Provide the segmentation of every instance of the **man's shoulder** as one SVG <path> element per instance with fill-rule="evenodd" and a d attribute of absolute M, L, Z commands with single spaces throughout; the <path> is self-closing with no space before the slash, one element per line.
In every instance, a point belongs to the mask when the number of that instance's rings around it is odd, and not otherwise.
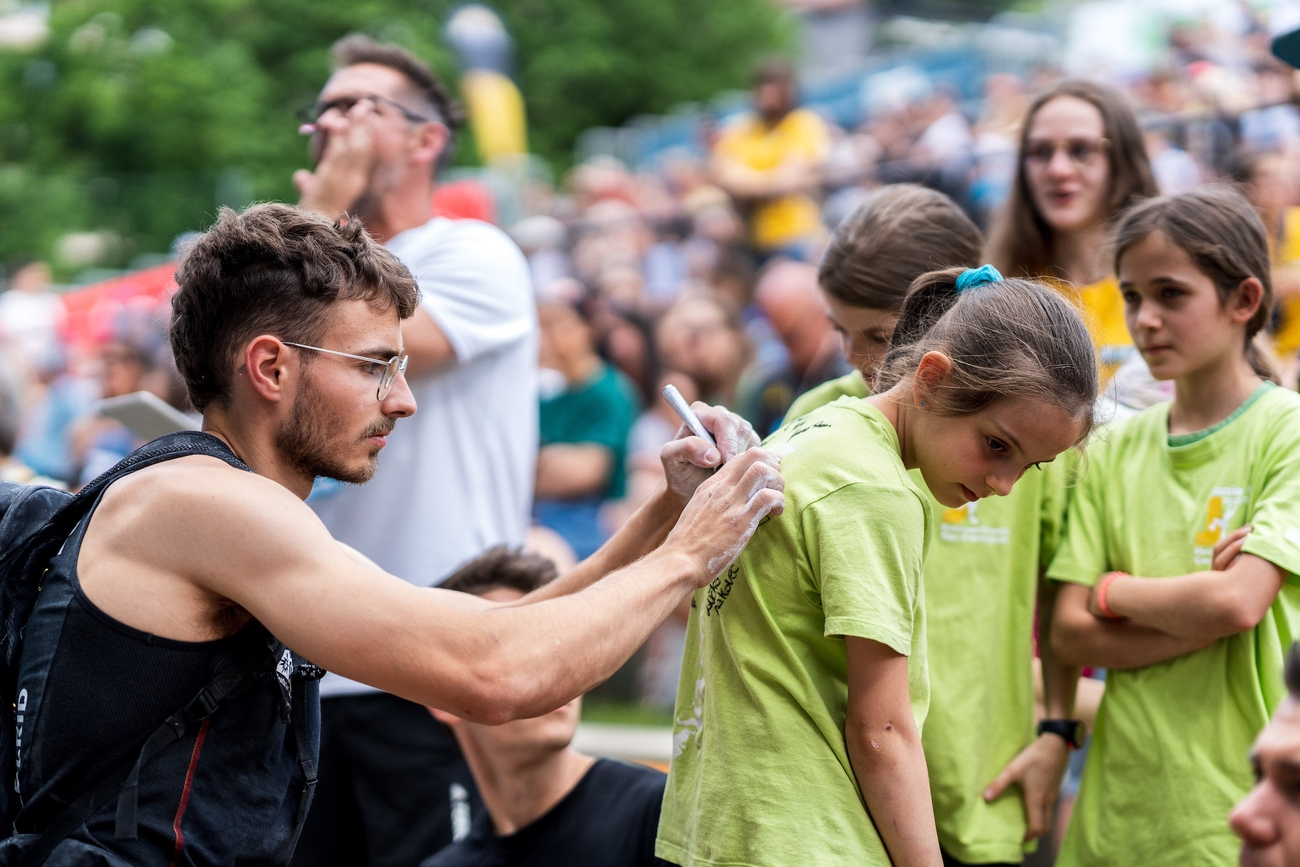
<path fill-rule="evenodd" d="M 486 253 L 504 253 L 521 256 L 521 252 L 511 237 L 500 228 L 490 223 L 473 219 L 450 219 L 443 217 L 434 217 L 424 224 L 407 230 L 392 238 L 386 246 L 400 259 L 419 259 L 427 256 L 460 253 L 466 255 L 480 255 Z"/>
<path fill-rule="evenodd" d="M 109 486 L 97 512 L 122 510 L 132 518 L 150 523 L 163 522 L 170 524 L 193 522 L 209 523 L 228 511 L 250 512 L 279 511 L 292 504 L 306 508 L 302 501 L 281 485 L 254 473 L 234 467 L 217 458 L 204 455 L 189 455 L 149 466 L 126 475 Z"/>

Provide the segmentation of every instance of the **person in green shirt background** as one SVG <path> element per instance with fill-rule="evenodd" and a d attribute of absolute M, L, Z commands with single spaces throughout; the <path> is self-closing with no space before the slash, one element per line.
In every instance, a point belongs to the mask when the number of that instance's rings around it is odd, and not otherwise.
<path fill-rule="evenodd" d="M 1056 733 L 1035 734 L 1033 657 L 1036 599 L 1050 612 L 1051 592 L 1040 578 L 1055 546 L 1064 509 L 1064 472 L 1057 468 L 1029 471 L 1009 494 L 949 509 L 928 494 L 917 470 L 910 474 L 929 502 L 931 535 L 924 571 L 931 701 L 923 738 L 938 836 L 947 865 L 1021 863 L 1026 843 L 1048 831 L 1070 744 Z M 937 263 L 970 267 L 978 263 L 984 238 L 951 198 L 916 185 L 895 185 L 873 193 L 838 228 L 823 257 L 817 276 L 829 316 L 855 372 L 806 393 L 790 407 L 787 424 L 842 396 L 864 397 L 889 344 L 909 284 Z M 1056 665 L 1043 642 L 1044 702 L 1049 718 L 1070 717 L 1076 670 Z"/>
<path fill-rule="evenodd" d="M 845 397 L 777 430 L 766 446 L 784 455 L 785 512 L 759 525 L 752 540 L 715 582 L 694 595 L 674 724 L 674 752 L 656 846 L 656 855 L 679 865 L 816 865 L 820 867 L 942 864 L 920 736 L 929 704 L 923 566 L 930 537 L 931 505 L 907 471 L 918 468 L 926 487 L 949 509 L 1009 490 L 1028 468 L 1076 445 L 1090 430 L 1098 376 L 1088 331 L 1074 309 L 1050 289 L 1027 281 L 1001 279 L 987 268 L 936 272 L 913 283 L 877 380 L 879 392 L 863 400 Z"/>
<path fill-rule="evenodd" d="M 1283 660 L 1300 624 L 1300 397 L 1271 384 L 1272 373 L 1252 341 L 1268 321 L 1272 303 L 1268 242 L 1263 225 L 1246 200 L 1233 190 L 1208 188 L 1144 203 L 1128 213 L 1117 228 L 1116 261 L 1130 333 L 1155 379 L 1174 382 L 1174 398 L 1100 432 L 1090 446 L 1085 475 L 1070 493 L 1066 531 L 1048 576 L 1062 583 L 1054 612 L 1053 644 L 1063 662 L 1107 667 L 1107 684 L 1075 808 L 1057 864 L 1190 867 L 1236 863 L 1239 847 L 1226 822 L 1229 812 L 1254 784 L 1246 753 L 1284 697 Z"/>
<path fill-rule="evenodd" d="M 578 302 L 553 297 L 539 302 L 540 362 L 544 372 L 539 409 L 540 436 L 534 507 L 534 520 L 563 536 L 580 560 L 593 554 L 608 536 L 599 519 L 602 502 L 623 497 L 626 481 L 625 458 L 629 433 L 639 409 L 634 388 L 624 375 L 597 355 L 594 334 Z M 547 384 L 546 375 L 555 381 Z"/>

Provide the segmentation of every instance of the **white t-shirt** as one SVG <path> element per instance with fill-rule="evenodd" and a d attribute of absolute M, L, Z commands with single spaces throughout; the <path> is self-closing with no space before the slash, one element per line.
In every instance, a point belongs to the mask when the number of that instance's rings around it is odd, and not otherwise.
<path fill-rule="evenodd" d="M 399 420 L 380 456 L 377 474 L 364 486 L 346 486 L 312 505 L 335 538 L 357 549 L 390 573 L 422 587 L 439 583 L 456 567 L 495 544 L 522 544 L 528 526 L 538 445 L 537 318 L 528 266 L 522 253 L 506 234 L 483 221 L 436 219 L 391 238 L 386 246 L 414 273 L 422 293 L 422 306 L 436 321 L 455 351 L 455 361 L 408 381 L 418 406 L 415 416 Z M 368 692 L 370 688 L 332 674 L 322 682 L 322 695 Z"/>

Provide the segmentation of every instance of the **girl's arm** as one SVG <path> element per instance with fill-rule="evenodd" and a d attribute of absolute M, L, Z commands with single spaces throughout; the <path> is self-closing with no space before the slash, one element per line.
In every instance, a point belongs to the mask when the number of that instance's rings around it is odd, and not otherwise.
<path fill-rule="evenodd" d="M 1130 622 L 1114 622 L 1098 618 L 1088 609 L 1092 588 L 1084 585 L 1066 583 L 1058 589 L 1051 630 L 1051 644 L 1058 663 L 1072 665 L 1084 665 L 1116 669 L 1139 668 L 1172 659 L 1207 647 L 1217 639 L 1211 637 L 1193 638 L 1175 636 L 1157 629 Z"/>
<path fill-rule="evenodd" d="M 942 864 L 928 782 L 928 773 L 920 737 L 912 712 L 908 679 L 908 658 L 881 643 L 864 638 L 846 637 L 848 688 L 846 738 L 849 757 L 871 817 L 895 867 L 938 867 Z"/>
<path fill-rule="evenodd" d="M 1248 525 L 1235 531 L 1216 544 L 1212 569 L 1179 577 L 1152 579 L 1118 575 L 1110 580 L 1107 590 L 1107 606 L 1113 613 L 1128 618 L 1134 625 L 1150 627 L 1172 635 L 1193 639 L 1226 637 L 1254 628 L 1263 618 L 1285 582 L 1287 573 L 1269 561 L 1240 551 L 1250 530 Z M 1090 611 L 1099 616 L 1103 616 L 1094 590 L 1089 599 Z"/>

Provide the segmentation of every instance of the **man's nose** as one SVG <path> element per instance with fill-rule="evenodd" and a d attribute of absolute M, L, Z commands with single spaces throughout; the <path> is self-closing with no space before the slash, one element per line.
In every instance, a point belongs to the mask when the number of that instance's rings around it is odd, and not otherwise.
<path fill-rule="evenodd" d="M 1276 796 L 1271 793 L 1267 782 L 1260 782 L 1243 800 L 1234 807 L 1229 816 L 1229 825 L 1245 845 L 1257 847 L 1269 846 L 1278 841 L 1278 827 L 1272 816 L 1271 802 Z"/>
<path fill-rule="evenodd" d="M 417 404 L 406 378 L 405 372 L 399 372 L 393 381 L 390 391 L 381 403 L 381 409 L 384 415 L 390 417 L 403 418 L 412 416 L 417 411 Z"/>

